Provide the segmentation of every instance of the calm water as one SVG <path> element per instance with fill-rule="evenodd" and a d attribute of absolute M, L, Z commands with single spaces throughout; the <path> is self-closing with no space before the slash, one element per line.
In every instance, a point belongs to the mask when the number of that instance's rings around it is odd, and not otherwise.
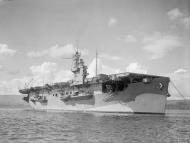
<path fill-rule="evenodd" d="M 0 142 L 43 142 L 58 142 L 81 143 L 89 143 L 87 142 L 96 143 L 137 143 L 142 142 L 146 143 L 161 142 L 159 143 L 182 142 L 180 143 L 190 142 L 190 113 L 170 113 L 165 116 L 159 115 L 130 115 L 98 114 L 80 113 L 46 112 L 34 111 L 31 109 L 18 109 L 8 108 L 10 109 L 0 108 Z"/>

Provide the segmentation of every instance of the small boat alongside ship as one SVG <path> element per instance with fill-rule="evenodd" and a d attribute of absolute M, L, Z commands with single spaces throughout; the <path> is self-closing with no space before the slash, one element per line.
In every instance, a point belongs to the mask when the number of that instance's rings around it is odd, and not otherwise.
<path fill-rule="evenodd" d="M 165 113 L 166 100 L 169 96 L 168 89 L 168 85 L 171 80 L 167 77 L 154 75 L 134 73 L 127 72 L 123 73 L 106 75 L 107 74 L 99 74 L 91 78 L 87 78 L 88 75 L 87 70 L 87 66 L 85 65 L 80 53 L 79 54 L 78 49 L 73 56 L 73 65 L 71 70 L 74 74 L 74 78 L 66 82 L 62 82 L 51 84 L 53 85 L 47 84 L 41 86 L 26 88 L 19 90 L 19 92 L 26 95 L 23 99 L 31 105 L 34 109 L 39 110 L 56 110 L 71 111 L 94 112 L 103 112 L 126 113 L 140 113 L 161 114 Z"/>

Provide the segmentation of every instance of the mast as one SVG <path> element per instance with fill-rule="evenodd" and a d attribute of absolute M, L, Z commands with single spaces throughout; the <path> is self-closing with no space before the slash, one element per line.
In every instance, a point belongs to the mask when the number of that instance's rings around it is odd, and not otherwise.
<path fill-rule="evenodd" d="M 96 72 L 96 78 L 97 76 L 97 58 L 98 54 L 96 49 L 96 70 L 95 74 Z"/>
<path fill-rule="evenodd" d="M 77 39 L 76 44 L 76 50 L 78 53 L 79 45 L 79 41 Z"/>

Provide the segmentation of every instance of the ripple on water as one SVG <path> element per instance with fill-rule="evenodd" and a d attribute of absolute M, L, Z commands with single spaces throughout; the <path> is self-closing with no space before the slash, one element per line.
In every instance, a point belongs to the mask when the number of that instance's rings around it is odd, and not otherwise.
<path fill-rule="evenodd" d="M 140 142 L 150 143 L 155 142 L 166 143 L 182 141 L 189 141 L 190 133 L 190 116 L 187 116 L 187 113 L 178 115 L 176 115 L 173 113 L 166 114 L 166 116 L 160 115 L 140 115 L 100 114 L 81 113 L 45 112 L 40 112 L 26 109 L 28 110 L 0 110 L 0 142 L 6 142 L 10 141 L 15 142 L 64 142 L 81 143 L 90 142 L 94 143 L 98 142 L 112 142 L 116 143 L 131 142 L 135 143 Z"/>

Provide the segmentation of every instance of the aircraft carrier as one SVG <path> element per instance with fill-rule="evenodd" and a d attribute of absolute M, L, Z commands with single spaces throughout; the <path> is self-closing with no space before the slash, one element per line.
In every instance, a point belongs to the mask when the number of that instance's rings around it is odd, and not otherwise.
<path fill-rule="evenodd" d="M 171 80 L 167 77 L 154 75 L 134 73 L 127 72 L 123 73 L 106 75 L 107 74 L 99 74 L 91 78 L 87 78 L 88 75 L 87 70 L 87 66 L 85 65 L 80 53 L 78 49 L 72 57 L 73 63 L 71 70 L 74 76 L 73 79 L 66 82 L 55 83 L 50 85 L 51 84 L 44 84 L 44 86 L 40 86 L 25 88 L 18 91 L 21 93 L 26 95 L 22 98 L 31 105 L 34 109 L 39 110 L 55 110 L 70 111 L 93 112 L 102 112 L 125 113 L 141 113 L 160 114 L 164 114 L 166 105 L 167 97 L 169 97 L 168 89 L 168 85 Z"/>

